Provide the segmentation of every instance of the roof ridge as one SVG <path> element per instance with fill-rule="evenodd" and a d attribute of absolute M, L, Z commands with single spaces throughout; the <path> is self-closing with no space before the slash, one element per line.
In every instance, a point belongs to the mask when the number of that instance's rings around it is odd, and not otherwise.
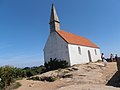
<path fill-rule="evenodd" d="M 57 31 L 57 33 L 68 43 L 78 45 L 90 47 L 97 48 L 99 48 L 96 44 L 92 42 L 88 39 L 82 36 L 77 35 L 70 32 L 67 32 L 63 30 Z"/>

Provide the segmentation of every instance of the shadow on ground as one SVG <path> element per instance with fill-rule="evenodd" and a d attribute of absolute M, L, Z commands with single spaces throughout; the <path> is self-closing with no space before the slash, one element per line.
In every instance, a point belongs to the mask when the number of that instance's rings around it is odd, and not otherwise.
<path fill-rule="evenodd" d="M 120 87 L 120 72 L 118 70 L 113 76 L 107 83 L 106 85 L 110 86 L 119 87 Z"/>
<path fill-rule="evenodd" d="M 109 83 L 105 84 L 109 86 L 120 87 L 120 58 L 118 58 L 117 62 L 117 66 L 118 70 L 108 82 Z"/>

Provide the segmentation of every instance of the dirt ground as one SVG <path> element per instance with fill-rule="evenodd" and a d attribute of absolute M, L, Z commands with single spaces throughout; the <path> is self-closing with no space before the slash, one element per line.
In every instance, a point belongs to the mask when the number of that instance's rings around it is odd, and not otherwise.
<path fill-rule="evenodd" d="M 113 80 L 111 84 L 111 81 L 114 76 L 115 76 L 117 71 L 116 62 L 108 63 L 106 67 L 104 67 L 102 62 L 98 63 L 92 63 L 88 64 L 76 65 L 70 68 L 76 68 L 79 70 L 75 70 L 68 72 L 74 76 L 70 78 L 61 78 L 53 82 L 41 81 L 35 81 L 23 79 L 24 80 L 20 80 L 17 82 L 19 82 L 23 85 L 16 90 L 120 90 L 120 88 L 115 87 L 113 83 L 116 81 L 114 80 Z M 55 71 L 52 71 L 42 74 L 44 77 L 44 75 L 47 76 L 51 75 L 55 76 L 53 75 L 57 72 Z M 40 76 L 42 75 L 37 75 Z"/>

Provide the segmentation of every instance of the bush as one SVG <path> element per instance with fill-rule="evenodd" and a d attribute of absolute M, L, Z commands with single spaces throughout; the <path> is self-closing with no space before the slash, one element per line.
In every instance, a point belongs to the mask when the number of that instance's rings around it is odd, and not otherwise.
<path fill-rule="evenodd" d="M 29 68 L 31 67 L 26 67 L 23 69 L 26 74 L 26 77 L 30 77 L 35 75 L 40 74 L 44 72 L 45 72 L 45 67 L 44 66 L 40 66 L 38 67 L 33 67 Z"/>
<path fill-rule="evenodd" d="M 2 66 L 4 67 L 0 67 L 0 80 L 1 78 L 0 83 L 0 87 L 1 89 L 0 90 L 3 88 L 4 90 L 9 86 L 16 81 L 16 79 L 22 78 L 25 77 L 25 73 L 24 70 L 20 69 L 21 68 L 17 68 L 10 66 Z"/>
<path fill-rule="evenodd" d="M 16 76 L 15 68 L 10 66 L 3 66 L 5 67 L 1 67 L 0 70 L 0 76 L 1 80 L 0 84 L 1 88 L 2 88 L 6 89 L 8 85 L 9 87 L 10 85 L 10 84 L 14 82 L 14 79 Z"/>
<path fill-rule="evenodd" d="M 64 68 L 68 67 L 68 62 L 67 62 L 64 60 L 58 60 L 56 59 L 52 60 L 52 57 L 48 63 L 45 63 L 46 71 L 55 70 L 60 68 Z"/>
<path fill-rule="evenodd" d="M 4 67 L 0 67 L 0 90 L 4 89 L 4 90 L 9 86 L 13 84 L 11 83 L 13 83 L 18 79 L 25 78 L 23 77 L 28 77 L 43 73 L 44 71 L 45 73 L 45 67 L 44 66 L 34 67 L 30 67 L 32 68 L 28 67 L 24 68 L 24 69 L 12 67 L 13 66 L 2 66 Z"/>

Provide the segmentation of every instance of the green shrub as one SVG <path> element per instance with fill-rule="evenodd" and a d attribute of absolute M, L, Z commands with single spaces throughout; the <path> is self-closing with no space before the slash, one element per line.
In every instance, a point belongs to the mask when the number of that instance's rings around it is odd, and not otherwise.
<path fill-rule="evenodd" d="M 55 70 L 60 68 L 64 68 L 68 67 L 68 62 L 67 62 L 64 60 L 57 60 L 56 58 L 52 60 L 52 57 L 48 63 L 45 63 L 46 71 Z"/>
<path fill-rule="evenodd" d="M 28 67 L 21 69 L 22 68 L 17 68 L 10 66 L 2 66 L 4 67 L 0 67 L 0 90 L 5 89 L 9 86 L 13 84 L 11 83 L 14 83 L 16 80 L 21 79 L 25 77 L 28 77 L 43 73 L 44 71 L 45 73 L 45 67 L 44 66 L 32 67 Z"/>
<path fill-rule="evenodd" d="M 3 66 L 5 67 L 1 67 L 0 69 L 0 73 L 1 83 L 0 81 L 1 88 L 2 88 L 6 89 L 7 87 L 8 86 L 16 80 L 14 79 L 16 76 L 15 68 L 10 66 Z"/>
<path fill-rule="evenodd" d="M 3 88 L 4 90 L 9 86 L 17 80 L 15 79 L 19 79 L 25 77 L 25 73 L 24 70 L 20 69 L 21 68 L 17 68 L 10 66 L 2 66 L 4 67 L 0 67 L 0 80 L 1 78 L 0 83 L 0 88 Z"/>
<path fill-rule="evenodd" d="M 25 73 L 26 77 L 30 77 L 35 75 L 40 74 L 44 72 L 45 72 L 45 67 L 43 66 L 39 66 L 37 67 L 33 67 L 29 68 L 31 67 L 26 67 L 23 69 Z"/>

